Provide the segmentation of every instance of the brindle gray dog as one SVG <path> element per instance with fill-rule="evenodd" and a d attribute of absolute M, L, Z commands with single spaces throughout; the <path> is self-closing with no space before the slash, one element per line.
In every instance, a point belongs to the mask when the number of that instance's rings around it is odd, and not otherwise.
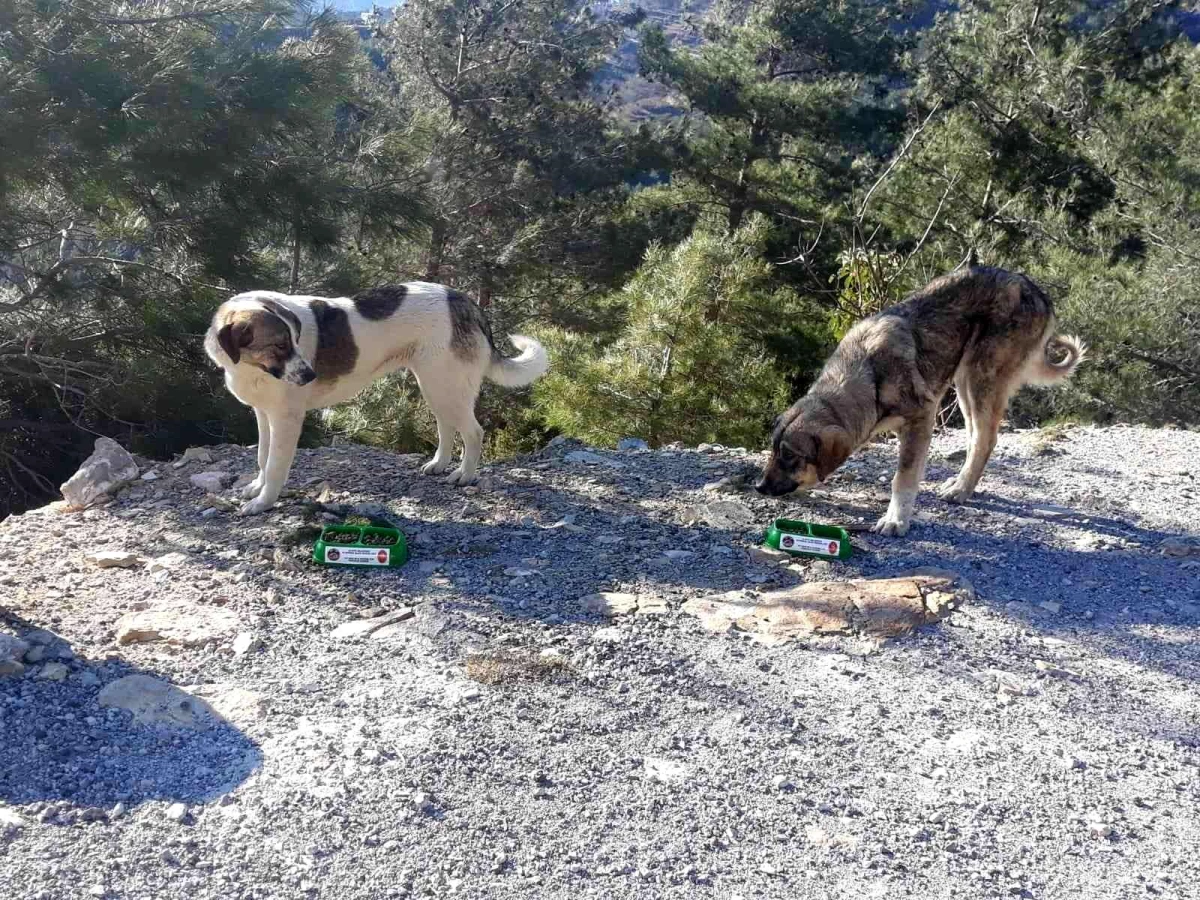
<path fill-rule="evenodd" d="M 940 496 L 958 503 L 969 499 L 995 446 L 998 430 L 1011 395 L 1022 385 L 1053 385 L 1069 378 L 1084 357 L 1085 347 L 1077 338 L 1054 335 L 1055 319 L 1051 300 L 1029 277 L 995 268 L 974 267 L 937 279 L 899 304 L 859 322 L 842 340 L 808 393 L 777 420 L 770 457 L 756 490 L 774 496 L 809 487 L 825 479 L 875 433 L 891 430 L 900 435 L 899 460 L 888 511 L 873 528 L 877 533 L 900 536 L 908 531 L 940 400 L 953 381 L 966 426 L 970 448 L 961 471 L 941 487 Z"/>

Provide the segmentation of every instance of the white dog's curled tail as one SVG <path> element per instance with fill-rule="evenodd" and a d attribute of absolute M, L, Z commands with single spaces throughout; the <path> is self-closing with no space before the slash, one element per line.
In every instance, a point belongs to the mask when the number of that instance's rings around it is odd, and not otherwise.
<path fill-rule="evenodd" d="M 1079 365 L 1085 360 L 1087 349 L 1085 344 L 1077 337 L 1066 335 L 1052 335 L 1043 346 L 1042 351 L 1032 362 L 1029 384 L 1051 385 L 1064 381 L 1072 376 Z"/>
<path fill-rule="evenodd" d="M 505 387 L 523 387 L 529 385 L 543 375 L 549 369 L 549 357 L 541 343 L 529 337 L 518 335 L 509 335 L 511 341 L 518 351 L 518 355 L 514 357 L 506 357 L 494 355 L 486 376 L 490 381 Z"/>

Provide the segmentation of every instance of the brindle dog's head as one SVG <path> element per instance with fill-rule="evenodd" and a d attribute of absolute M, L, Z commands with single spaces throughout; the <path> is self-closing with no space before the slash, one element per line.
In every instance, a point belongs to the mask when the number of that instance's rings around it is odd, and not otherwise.
<path fill-rule="evenodd" d="M 829 421 L 829 417 L 821 407 L 805 402 L 806 397 L 777 419 L 773 434 L 770 456 L 760 479 L 755 486 L 759 493 L 775 496 L 810 488 L 822 481 L 847 459 L 853 450 L 852 441 L 842 425 Z"/>
<path fill-rule="evenodd" d="M 217 335 L 218 343 L 234 364 L 244 363 L 260 369 L 275 378 L 297 385 L 306 385 L 317 377 L 311 365 L 303 359 L 297 347 L 301 326 L 299 318 L 285 307 L 270 300 L 258 300 L 258 307 L 240 308 L 231 310 Z"/>

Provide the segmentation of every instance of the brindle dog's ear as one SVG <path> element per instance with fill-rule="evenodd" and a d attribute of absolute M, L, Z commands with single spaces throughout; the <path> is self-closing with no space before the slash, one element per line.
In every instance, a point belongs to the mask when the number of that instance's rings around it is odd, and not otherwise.
<path fill-rule="evenodd" d="M 219 344 L 235 365 L 240 361 L 240 349 L 249 345 L 253 339 L 252 329 L 246 323 L 238 322 L 227 324 L 220 329 L 217 336 Z"/>
<path fill-rule="evenodd" d="M 815 437 L 817 453 L 816 466 L 819 479 L 823 481 L 839 467 L 850 455 L 854 450 L 844 430 L 839 427 L 831 426 L 822 429 L 819 435 Z"/>

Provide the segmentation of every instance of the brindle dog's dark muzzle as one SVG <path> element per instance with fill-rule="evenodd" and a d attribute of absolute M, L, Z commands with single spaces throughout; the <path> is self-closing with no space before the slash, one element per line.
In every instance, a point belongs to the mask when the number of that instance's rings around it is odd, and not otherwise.
<path fill-rule="evenodd" d="M 780 496 L 796 490 L 799 485 L 791 476 L 781 471 L 772 462 L 764 470 L 761 477 L 755 485 L 755 490 L 761 494 L 772 496 Z"/>

